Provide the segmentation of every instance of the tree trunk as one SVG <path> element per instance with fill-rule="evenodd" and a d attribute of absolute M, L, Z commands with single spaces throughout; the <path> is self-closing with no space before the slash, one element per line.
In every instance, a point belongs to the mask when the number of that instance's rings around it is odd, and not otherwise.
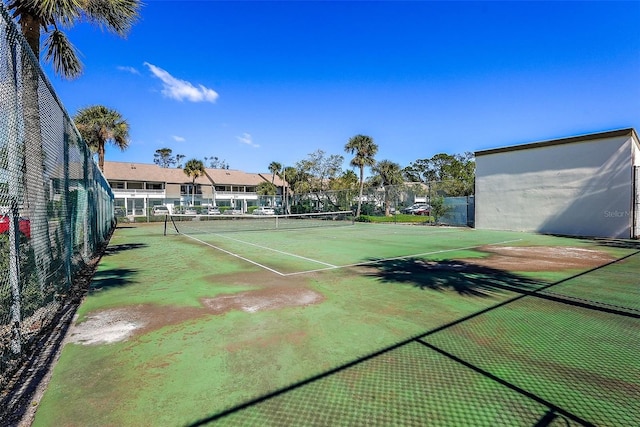
<path fill-rule="evenodd" d="M 104 142 L 100 142 L 98 148 L 98 158 L 99 166 L 100 170 L 104 173 L 104 169 L 105 151 Z"/>
<path fill-rule="evenodd" d="M 360 181 L 359 194 L 357 207 L 356 218 L 360 217 L 362 200 L 363 188 L 363 172 L 364 168 L 362 165 L 360 168 Z"/>

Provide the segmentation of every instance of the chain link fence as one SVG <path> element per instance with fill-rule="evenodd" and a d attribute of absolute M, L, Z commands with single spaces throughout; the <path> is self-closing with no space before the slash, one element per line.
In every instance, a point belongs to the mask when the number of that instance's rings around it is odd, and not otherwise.
<path fill-rule="evenodd" d="M 438 181 L 426 183 L 409 183 L 379 187 L 365 187 L 362 194 L 361 215 L 370 216 L 395 216 L 401 214 L 419 215 L 424 217 L 424 222 L 428 222 L 460 226 L 474 226 L 474 195 L 460 195 L 459 183 Z M 327 212 L 351 210 L 356 213 L 359 194 L 359 188 L 354 188 L 302 194 L 294 194 L 288 198 L 288 210 L 292 213 Z M 278 196 L 275 200 L 276 206 L 282 209 L 284 199 Z M 270 199 L 266 200 L 267 204 L 271 203 Z"/>
<path fill-rule="evenodd" d="M 72 297 L 74 278 L 92 260 L 107 241 L 113 228 L 113 194 L 105 179 L 93 161 L 92 156 L 38 64 L 37 60 L 4 7 L 0 5 L 0 141 L 0 289 L 0 389 L 4 388 L 18 367 L 33 356 L 37 340 L 55 325 L 55 319 Z"/>

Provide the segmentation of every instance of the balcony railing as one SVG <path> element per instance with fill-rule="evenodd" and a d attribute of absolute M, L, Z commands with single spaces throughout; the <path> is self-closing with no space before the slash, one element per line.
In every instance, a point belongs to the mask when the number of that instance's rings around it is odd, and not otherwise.
<path fill-rule="evenodd" d="M 165 196 L 165 189 L 160 190 L 152 189 L 112 189 L 114 196 L 120 195 L 143 196 Z"/>

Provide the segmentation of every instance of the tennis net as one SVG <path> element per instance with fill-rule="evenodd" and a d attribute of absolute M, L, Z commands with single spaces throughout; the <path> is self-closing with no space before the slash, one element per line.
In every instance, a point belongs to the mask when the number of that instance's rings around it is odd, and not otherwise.
<path fill-rule="evenodd" d="M 332 212 L 279 215 L 253 215 L 249 214 L 237 215 L 195 215 L 179 214 L 167 215 L 165 219 L 165 229 L 164 234 L 175 232 L 175 233 L 191 235 L 196 234 L 213 234 L 226 232 L 245 231 L 280 230 L 322 227 L 331 227 L 353 225 L 354 220 L 352 211 Z"/>

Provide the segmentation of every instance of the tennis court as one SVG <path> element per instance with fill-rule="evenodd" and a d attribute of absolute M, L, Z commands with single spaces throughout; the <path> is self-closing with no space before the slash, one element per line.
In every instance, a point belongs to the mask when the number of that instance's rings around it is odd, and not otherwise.
<path fill-rule="evenodd" d="M 640 338 L 640 294 L 636 279 L 640 258 L 636 242 L 577 239 L 521 233 L 395 224 L 355 224 L 337 217 L 314 224 L 308 219 L 267 231 L 238 219 L 178 218 L 174 223 L 119 226 L 116 230 L 70 333 L 43 399 L 39 402 L 34 425 L 433 425 L 640 425 L 640 368 L 637 363 Z"/>

